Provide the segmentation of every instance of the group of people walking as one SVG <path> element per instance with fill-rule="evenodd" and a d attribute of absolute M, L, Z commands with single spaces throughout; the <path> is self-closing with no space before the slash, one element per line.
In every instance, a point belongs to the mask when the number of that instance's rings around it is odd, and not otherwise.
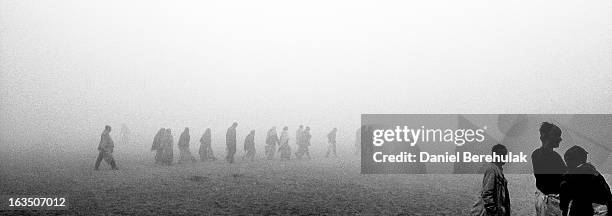
<path fill-rule="evenodd" d="M 587 159 L 588 152 L 580 146 L 573 146 L 567 150 L 562 158 L 554 149 L 560 146 L 562 132 L 559 127 L 551 123 L 543 122 L 539 130 L 542 146 L 534 151 L 531 155 L 537 190 L 535 204 L 536 216 L 555 216 L 560 215 L 565 216 L 608 215 L 608 211 L 612 208 L 612 193 L 605 179 Z M 511 215 L 510 200 L 508 189 L 508 182 L 503 173 L 503 162 L 493 162 L 486 165 L 481 192 L 478 200 L 471 211 L 471 215 Z M 492 147 L 492 151 L 498 155 L 505 155 L 509 152 L 504 145 L 498 144 Z"/>
<path fill-rule="evenodd" d="M 151 151 L 156 151 L 154 159 L 156 164 L 167 165 L 172 165 L 174 160 L 174 139 L 170 128 L 160 128 L 154 137 Z M 196 158 L 192 154 L 190 148 L 190 140 L 189 128 L 186 127 L 179 137 L 178 145 L 179 151 L 179 158 L 177 164 L 197 162 Z M 216 160 L 210 146 L 211 140 L 210 129 L 206 129 L 200 140 L 201 145 L 199 150 L 200 160 L 205 161 L 212 160 Z"/>
<path fill-rule="evenodd" d="M 174 161 L 174 137 L 170 128 L 160 128 L 154 137 L 151 150 L 155 152 L 154 160 L 155 164 L 166 165 L 172 165 Z M 281 160 L 291 160 L 292 148 L 289 143 L 290 139 L 288 129 L 285 125 L 279 137 L 276 131 L 276 127 L 272 127 L 268 132 L 266 136 L 266 141 L 265 154 L 267 159 L 273 159 L 278 151 Z M 294 154 L 297 159 L 301 159 L 304 157 L 311 159 L 309 148 L 312 136 L 310 132 L 310 127 L 305 127 L 301 124 L 296 132 L 296 142 L 297 150 Z M 114 144 L 110 136 L 110 126 L 106 126 L 99 145 L 100 154 L 96 162 L 95 169 L 98 169 L 100 162 L 104 159 L 116 170 L 116 165 L 112 155 L 112 151 Z M 197 161 L 190 151 L 190 131 L 187 126 L 180 136 L 177 144 L 179 151 L 179 157 L 176 163 L 192 163 Z M 214 154 L 212 147 L 211 129 L 207 128 L 200 139 L 199 155 L 200 161 L 214 161 L 217 159 Z M 237 140 L 236 129 L 239 123 L 235 122 L 227 129 L 226 136 L 226 147 L 227 153 L 225 160 L 229 163 L 234 163 L 234 157 L 237 151 Z M 245 138 L 243 147 L 245 154 L 241 159 L 254 161 L 256 155 L 255 140 L 255 130 L 251 130 Z M 331 154 L 336 155 L 336 134 L 337 130 L 335 127 L 328 135 L 328 150 L 326 156 Z"/>
<path fill-rule="evenodd" d="M 535 205 L 536 215 L 561 215 L 565 216 L 600 215 L 607 215 L 608 210 L 612 209 L 612 193 L 605 179 L 587 159 L 588 152 L 580 146 L 574 146 L 568 149 L 562 158 L 554 149 L 559 147 L 562 132 L 559 127 L 551 123 L 543 122 L 539 130 L 542 146 L 534 151 L 531 156 L 537 191 Z M 508 182 L 503 173 L 503 161 L 487 163 L 484 169 L 484 175 L 481 192 L 478 201 L 471 210 L 471 215 L 510 215 L 511 210 L 508 188 Z M 291 148 L 288 127 L 284 126 L 279 137 L 276 131 L 276 126 L 269 129 L 266 136 L 265 154 L 267 159 L 274 159 L 276 151 L 280 153 L 281 160 L 291 160 Z M 155 152 L 155 164 L 169 165 L 173 164 L 173 136 L 170 128 L 160 128 L 154 138 L 151 150 Z M 118 169 L 113 156 L 114 143 L 110 136 L 111 127 L 107 125 L 101 135 L 101 139 L 98 146 L 99 153 L 95 163 L 95 170 L 98 170 L 102 160 L 106 161 L 114 170 Z M 296 140 L 297 150 L 294 156 L 299 159 L 303 157 L 310 159 L 309 147 L 311 138 L 310 128 L 300 125 L 296 132 Z M 185 128 L 180 136 L 178 144 L 180 155 L 178 163 L 196 162 L 190 151 L 189 145 L 190 141 L 189 128 Z M 211 145 L 211 131 L 208 127 L 200 139 L 199 155 L 201 161 L 216 160 Z M 234 163 L 234 157 L 237 143 L 236 130 L 238 123 L 234 122 L 227 130 L 226 135 L 227 163 Z M 255 130 L 251 130 L 244 140 L 244 147 L 245 153 L 242 160 L 254 160 L 256 152 L 255 145 Z M 328 142 L 326 157 L 331 154 L 336 155 L 336 138 L 337 128 L 327 134 Z M 508 150 L 503 144 L 493 145 L 492 152 L 498 155 L 508 155 Z M 361 139 L 360 135 L 364 128 L 358 130 L 357 136 Z"/>

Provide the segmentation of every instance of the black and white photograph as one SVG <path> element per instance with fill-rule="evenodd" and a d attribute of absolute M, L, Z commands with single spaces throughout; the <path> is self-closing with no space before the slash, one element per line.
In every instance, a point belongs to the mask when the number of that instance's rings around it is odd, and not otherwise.
<path fill-rule="evenodd" d="M 0 0 L 0 215 L 343 215 L 604 216 L 612 213 L 612 0 L 537 0 L 531 1 L 463 0 L 404 1 L 396 0 L 310 0 L 152 0 Z"/>

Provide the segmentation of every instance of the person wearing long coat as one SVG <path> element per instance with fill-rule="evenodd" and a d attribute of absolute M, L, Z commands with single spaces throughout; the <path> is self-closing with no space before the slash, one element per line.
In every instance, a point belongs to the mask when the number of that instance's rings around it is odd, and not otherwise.
<path fill-rule="evenodd" d="M 165 131 L 165 135 L 163 136 L 162 143 L 163 149 L 162 164 L 167 165 L 172 165 L 173 161 L 173 149 L 174 141 L 171 129 L 167 128 Z"/>
<path fill-rule="evenodd" d="M 289 138 L 288 127 L 284 126 L 283 131 L 281 133 L 279 151 L 281 155 L 281 159 L 286 160 L 290 160 L 291 156 L 291 148 L 289 144 Z"/>
<path fill-rule="evenodd" d="M 95 166 L 94 169 L 98 171 L 100 164 L 102 160 L 106 161 L 111 167 L 114 171 L 118 169 L 116 165 L 116 163 L 112 155 L 114 147 L 114 143 L 111 137 L 110 136 L 111 127 L 107 125 L 101 135 L 101 139 L 99 143 L 98 148 L 99 153 L 97 158 L 95 162 Z"/>
<path fill-rule="evenodd" d="M 309 152 L 310 140 L 312 136 L 310 133 L 310 127 L 306 127 L 306 129 L 302 131 L 301 139 L 302 139 L 298 148 L 297 152 L 295 153 L 296 157 L 296 158 L 301 159 L 305 154 L 308 159 L 311 159 Z"/>
<path fill-rule="evenodd" d="M 270 160 L 274 158 L 276 150 L 276 145 L 280 144 L 279 143 L 279 140 L 278 135 L 276 131 L 276 127 L 272 127 L 268 132 L 266 138 L 266 142 L 265 153 L 268 160 Z"/>
<path fill-rule="evenodd" d="M 214 155 L 211 145 L 211 132 L 210 128 L 207 128 L 201 138 L 200 141 L 201 144 L 198 152 L 200 156 L 201 161 L 216 160 L 216 158 Z"/>
<path fill-rule="evenodd" d="M 236 152 L 236 145 L 237 141 L 236 134 L 236 128 L 238 124 L 234 122 L 231 127 L 227 129 L 226 136 L 226 148 L 227 152 L 226 161 L 230 163 L 234 163 L 234 156 Z"/>
<path fill-rule="evenodd" d="M 243 161 L 245 159 L 249 159 L 253 162 L 256 152 L 254 140 L 255 130 L 251 130 L 249 134 L 246 137 L 244 143 L 244 150 L 246 153 L 247 154 L 243 157 Z"/>
<path fill-rule="evenodd" d="M 326 157 L 329 157 L 330 154 L 333 153 L 333 155 L 337 157 L 336 150 L 336 138 L 337 128 L 333 128 L 331 132 L 327 135 L 328 141 L 328 147 L 326 155 Z"/>
<path fill-rule="evenodd" d="M 165 133 L 165 129 L 164 128 L 160 128 L 154 137 L 153 144 L 152 143 L 151 151 L 156 151 L 155 158 L 154 157 L 155 163 L 156 164 L 161 164 L 162 160 L 163 149 L 162 146 L 162 140 Z"/>
<path fill-rule="evenodd" d="M 180 157 L 178 163 L 195 162 L 196 160 L 192 155 L 189 148 L 190 138 L 189 132 L 189 128 L 186 127 L 184 131 L 181 134 L 179 140 L 178 145 L 180 152 Z"/>

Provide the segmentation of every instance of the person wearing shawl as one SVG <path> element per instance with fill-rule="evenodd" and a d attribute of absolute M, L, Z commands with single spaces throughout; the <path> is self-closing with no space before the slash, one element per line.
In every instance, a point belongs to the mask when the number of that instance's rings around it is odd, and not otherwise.
<path fill-rule="evenodd" d="M 153 143 L 151 149 L 151 151 L 156 151 L 155 158 L 155 164 L 160 164 L 162 161 L 163 148 L 162 147 L 162 140 L 165 133 L 165 129 L 164 128 L 160 128 L 156 134 L 154 138 Z"/>
<path fill-rule="evenodd" d="M 181 134 L 179 140 L 178 145 L 180 152 L 180 157 L 178 163 L 195 162 L 196 160 L 192 155 L 189 148 L 190 138 L 189 132 L 189 128 L 187 126 Z"/>
<path fill-rule="evenodd" d="M 251 130 L 249 134 L 246 137 L 244 143 L 244 150 L 246 153 L 247 154 L 243 156 L 243 160 L 248 159 L 249 159 L 252 161 L 254 161 L 255 154 L 256 152 L 254 140 L 255 130 Z"/>
<path fill-rule="evenodd" d="M 171 130 L 172 129 L 167 128 L 161 142 L 162 144 L 163 151 L 162 158 L 162 164 L 167 165 L 172 165 L 173 161 L 173 147 L 174 143 L 173 136 Z"/>
<path fill-rule="evenodd" d="M 213 153 L 213 151 L 211 147 L 211 132 L 210 128 L 207 128 L 201 138 L 200 141 L 201 144 L 199 149 L 199 153 L 201 161 L 206 161 L 211 160 L 215 161 L 216 159 Z"/>
<path fill-rule="evenodd" d="M 311 159 L 309 152 L 310 140 L 312 136 L 310 133 L 310 127 L 306 127 L 306 128 L 302 133 L 301 139 L 302 139 L 298 148 L 297 152 L 295 153 L 296 157 L 296 158 L 301 159 L 303 155 L 306 155 L 308 159 Z"/>
<path fill-rule="evenodd" d="M 276 145 L 279 144 L 279 139 L 276 131 L 276 127 L 272 127 L 268 132 L 266 138 L 266 144 L 265 151 L 267 159 L 269 160 L 273 159 L 276 151 Z"/>
<path fill-rule="evenodd" d="M 117 170 L 116 162 L 115 161 L 112 154 L 113 152 L 114 147 L 114 143 L 111 137 L 110 136 L 111 127 L 107 125 L 106 125 L 104 130 L 101 135 L 101 140 L 100 140 L 98 148 L 99 152 L 98 156 L 96 160 L 94 169 L 99 171 L 99 168 L 100 164 L 103 159 L 110 165 L 113 170 Z"/>
<path fill-rule="evenodd" d="M 288 128 L 286 125 L 283 129 L 282 133 L 281 131 L 279 151 L 281 155 L 281 159 L 286 160 L 290 160 L 291 156 L 291 148 L 289 144 L 289 139 Z"/>
<path fill-rule="evenodd" d="M 230 163 L 234 163 L 234 156 L 236 152 L 236 142 L 237 144 L 236 132 L 237 122 L 234 122 L 228 129 L 226 133 L 226 147 L 227 153 L 226 160 Z"/>
<path fill-rule="evenodd" d="M 366 127 L 367 126 L 363 125 L 357 129 L 356 132 L 354 147 L 355 149 L 355 154 L 356 156 L 360 156 L 361 148 L 361 137 L 362 131 L 366 131 Z"/>
<path fill-rule="evenodd" d="M 328 141 L 328 147 L 326 155 L 326 157 L 329 157 L 330 153 L 333 153 L 335 157 L 337 157 L 336 150 L 336 138 L 337 128 L 333 128 L 331 132 L 327 135 Z"/>

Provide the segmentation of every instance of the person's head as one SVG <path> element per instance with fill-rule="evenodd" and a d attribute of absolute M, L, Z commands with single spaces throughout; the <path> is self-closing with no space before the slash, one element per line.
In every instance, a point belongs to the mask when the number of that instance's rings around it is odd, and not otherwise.
<path fill-rule="evenodd" d="M 564 155 L 564 159 L 568 168 L 575 168 L 581 164 L 586 163 L 587 159 L 587 155 L 588 153 L 586 150 L 579 146 L 573 146 L 567 150 Z"/>
<path fill-rule="evenodd" d="M 310 127 L 307 126 L 305 129 L 305 131 L 310 131 Z"/>
<path fill-rule="evenodd" d="M 288 127 L 286 125 L 283 129 L 284 131 L 288 130 Z"/>
<path fill-rule="evenodd" d="M 187 134 L 189 132 L 189 128 L 187 127 L 186 126 L 184 130 Z"/>
<path fill-rule="evenodd" d="M 234 122 L 231 127 L 234 128 L 236 128 L 238 125 L 238 123 L 236 122 Z"/>
<path fill-rule="evenodd" d="M 171 133 L 171 129 L 170 128 L 166 128 L 166 134 L 170 135 Z"/>
<path fill-rule="evenodd" d="M 211 129 L 210 128 L 206 128 L 205 133 L 210 133 L 211 131 Z"/>
<path fill-rule="evenodd" d="M 111 130 L 111 126 L 107 125 L 106 125 L 104 130 L 107 132 L 110 132 Z"/>
<path fill-rule="evenodd" d="M 494 153 L 501 156 L 506 155 L 508 154 L 508 150 L 507 150 L 506 146 L 505 146 L 501 144 L 497 144 L 492 147 L 492 153 Z M 503 165 L 506 163 L 502 162 L 494 162 L 497 164 Z"/>
<path fill-rule="evenodd" d="M 559 144 L 562 140 L 561 136 L 562 132 L 560 128 L 557 126 L 551 123 L 547 122 L 543 122 L 539 130 L 540 134 L 540 140 L 542 141 L 542 145 L 545 147 L 550 148 L 555 148 L 559 147 Z"/>
<path fill-rule="evenodd" d="M 303 129 L 304 126 L 303 125 L 299 125 L 299 129 Z"/>
<path fill-rule="evenodd" d="M 336 132 L 337 130 L 337 128 L 333 128 L 333 130 L 331 131 Z"/>
<path fill-rule="evenodd" d="M 274 131 L 276 131 L 276 127 L 274 126 L 269 130 Z"/>
<path fill-rule="evenodd" d="M 255 130 L 251 130 L 250 133 L 251 134 L 255 135 L 253 134 L 255 134 Z"/>

